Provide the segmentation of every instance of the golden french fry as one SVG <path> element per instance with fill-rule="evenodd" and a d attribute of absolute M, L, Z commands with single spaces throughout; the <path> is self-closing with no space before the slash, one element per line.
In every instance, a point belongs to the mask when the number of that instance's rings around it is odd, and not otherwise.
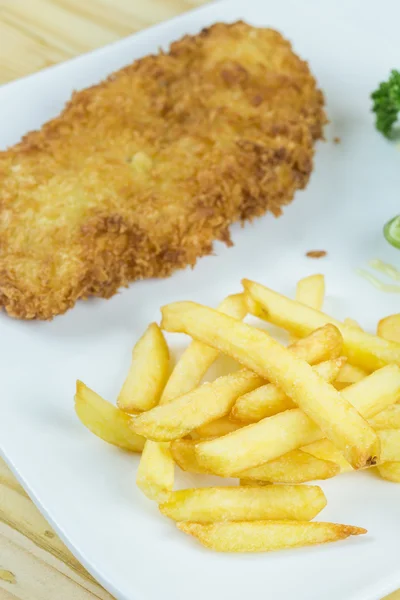
<path fill-rule="evenodd" d="M 302 447 L 302 451 L 311 455 L 316 458 L 336 464 L 337 468 L 339 469 L 340 473 L 353 471 L 353 467 L 346 460 L 341 452 L 334 446 L 330 440 L 326 439 L 322 439 Z"/>
<path fill-rule="evenodd" d="M 308 306 L 313 307 L 318 310 L 322 308 L 325 295 L 325 279 L 323 274 L 315 274 L 301 279 L 297 282 L 296 293 L 296 300 Z"/>
<path fill-rule="evenodd" d="M 343 336 L 345 352 L 351 363 L 367 370 L 373 371 L 387 364 L 394 363 L 400 366 L 400 344 L 395 342 L 386 340 L 359 330 L 353 326 L 345 325 L 323 313 L 292 300 L 257 283 L 247 280 L 243 280 L 249 311 L 255 315 L 287 330 L 295 335 L 302 337 L 327 323 L 331 323 L 338 327 Z"/>
<path fill-rule="evenodd" d="M 344 319 L 344 324 L 348 326 L 353 327 L 361 331 L 363 331 L 362 327 L 361 327 L 357 321 L 351 318 L 348 317 Z"/>
<path fill-rule="evenodd" d="M 336 463 L 340 469 L 340 472 L 347 472 L 353 470 L 350 464 L 346 461 L 342 455 L 329 440 L 324 439 L 302 447 L 303 451 L 319 458 Z M 380 459 L 381 463 L 395 461 L 400 461 L 400 429 L 388 429 L 386 430 L 378 430 L 378 436 L 381 448 Z"/>
<path fill-rule="evenodd" d="M 386 430 L 379 430 L 378 434 L 381 446 L 381 462 L 400 462 L 400 429 L 388 429 Z"/>
<path fill-rule="evenodd" d="M 354 468 L 361 468 L 376 461 L 379 454 L 379 445 L 375 431 L 343 396 L 313 371 L 310 365 L 282 346 L 266 333 L 206 307 L 187 302 L 178 302 L 162 308 L 162 325 L 164 329 L 186 333 L 228 354 L 254 372 L 280 387 L 324 432 L 326 436 L 342 451 Z M 144 432 L 137 429 L 138 434 Z"/>
<path fill-rule="evenodd" d="M 194 429 L 225 415 L 229 413 L 234 403 L 239 396 L 261 385 L 265 381 L 254 373 L 242 370 L 229 375 L 223 376 L 212 382 L 204 384 L 167 404 L 163 404 L 137 416 L 132 423 L 133 430 L 140 435 L 156 441 L 169 441 L 183 437 Z"/>
<path fill-rule="evenodd" d="M 400 404 L 393 404 L 378 414 L 373 417 L 369 420 L 370 424 L 376 429 L 400 429 Z"/>
<path fill-rule="evenodd" d="M 135 434 L 130 427 L 132 421 L 132 417 L 114 406 L 85 385 L 84 383 L 77 381 L 75 400 L 75 410 L 81 422 L 93 433 L 105 441 L 124 449 L 136 452 L 141 452 L 144 446 L 145 440 L 142 436 Z"/>
<path fill-rule="evenodd" d="M 190 391 L 199 385 L 204 375 L 217 358 L 219 353 L 216 349 L 195 340 L 193 340 L 178 361 L 166 385 L 162 395 L 162 403 L 166 403 Z M 247 315 L 247 306 L 243 294 L 236 294 L 226 297 L 219 306 L 217 310 L 234 318 L 241 320 Z"/>
<path fill-rule="evenodd" d="M 254 480 L 272 483 L 285 483 L 289 484 L 302 483 L 310 481 L 327 479 L 336 476 L 340 471 L 339 467 L 333 462 L 319 459 L 299 450 L 294 450 L 276 459 L 253 468 L 240 472 L 238 476 L 247 480 Z"/>
<path fill-rule="evenodd" d="M 386 462 L 377 466 L 377 470 L 382 478 L 393 482 L 400 483 L 400 462 Z"/>
<path fill-rule="evenodd" d="M 278 413 L 288 409 L 295 408 L 296 404 L 279 388 L 273 384 L 269 383 L 262 386 L 238 398 L 231 412 L 232 418 L 247 423 L 256 422 L 264 418 Z M 313 370 L 325 380 L 331 382 L 335 380 L 345 360 L 340 358 L 321 363 L 314 366 Z"/>
<path fill-rule="evenodd" d="M 296 357 L 307 362 L 312 365 L 333 359 L 339 358 L 343 347 L 343 339 L 337 328 L 329 324 L 314 331 L 308 336 L 294 342 L 288 348 Z"/>
<path fill-rule="evenodd" d="M 137 472 L 136 482 L 138 486 L 149 499 L 159 502 L 166 501 L 173 488 L 174 482 L 174 465 L 168 443 L 153 442 L 148 440 L 145 445 L 143 451 Z"/>
<path fill-rule="evenodd" d="M 325 280 L 323 275 L 315 274 L 302 279 L 297 282 L 296 291 L 296 300 L 306 305 L 318 310 L 322 309 L 325 293 Z M 290 338 L 293 341 L 297 340 L 296 336 L 291 335 Z"/>
<path fill-rule="evenodd" d="M 342 365 L 336 378 L 335 383 L 338 383 L 348 385 L 355 383 L 362 380 L 368 375 L 368 372 L 361 368 L 350 364 L 347 362 Z"/>
<path fill-rule="evenodd" d="M 157 405 L 169 374 L 169 350 L 163 335 L 157 324 L 152 323 L 134 347 L 129 372 L 118 397 L 117 403 L 120 409 L 129 412 L 146 411 Z"/>
<path fill-rule="evenodd" d="M 243 427 L 243 423 L 237 423 L 229 418 L 227 417 L 222 417 L 209 423 L 202 425 L 193 431 L 201 438 L 219 437 L 225 435 L 242 427 Z"/>
<path fill-rule="evenodd" d="M 170 443 L 171 453 L 173 458 L 176 463 L 182 470 L 194 473 L 212 474 L 212 471 L 210 471 L 199 462 L 195 451 L 198 440 L 180 439 Z"/>
<path fill-rule="evenodd" d="M 183 522 L 176 524 L 181 531 L 197 538 L 203 546 L 217 551 L 228 552 L 262 552 L 325 543 L 343 539 L 353 535 L 358 535 L 366 533 L 365 529 L 356 527 L 331 523 L 300 521 L 254 521 L 250 522 L 232 522 L 204 524 L 188 522 Z"/>
<path fill-rule="evenodd" d="M 256 423 L 249 425 L 218 439 L 199 443 L 196 449 L 197 456 L 204 469 L 226 476 L 231 476 L 245 469 L 253 467 L 272 460 L 295 449 L 312 443 L 324 437 L 321 430 L 317 428 L 314 422 L 298 409 L 292 409 L 264 419 Z M 350 386 L 340 394 L 357 409 L 363 417 L 369 419 L 395 402 L 400 392 L 400 369 L 395 365 L 389 365 L 373 373 L 357 383 Z M 330 455 L 322 455 L 312 454 L 318 457 L 338 463 L 340 467 L 347 463 L 342 456 L 340 463 Z"/>
<path fill-rule="evenodd" d="M 323 434 L 316 424 L 299 409 L 292 409 L 272 416 L 242 428 L 225 436 L 211 440 L 198 442 L 195 448 L 195 452 L 201 466 L 207 471 L 223 476 L 236 476 L 243 471 L 275 459 L 289 452 L 306 444 L 321 438 Z"/>
<path fill-rule="evenodd" d="M 395 403 L 400 396 L 400 368 L 393 364 L 383 367 L 354 384 L 349 386 L 341 392 L 341 396 L 354 406 L 359 413 L 366 419 L 370 419 L 391 405 Z"/>
<path fill-rule="evenodd" d="M 271 483 L 286 483 L 290 484 L 301 483 L 321 479 L 327 479 L 334 476 L 339 473 L 340 469 L 334 462 L 319 459 L 299 450 L 294 450 L 276 459 L 258 466 L 241 471 L 234 475 L 238 477 L 254 481 L 261 481 Z M 205 473 L 217 475 L 219 474 L 208 470 L 199 462 L 196 453 L 196 446 L 200 440 L 177 440 L 171 443 L 171 450 L 174 460 L 183 470 L 195 473 Z"/>
<path fill-rule="evenodd" d="M 377 335 L 383 338 L 400 344 L 400 313 L 389 316 L 379 321 L 377 329 Z"/>
<path fill-rule="evenodd" d="M 167 501 L 160 505 L 160 511 L 168 517 L 177 521 L 194 521 L 198 523 L 206 523 L 222 521 L 254 521 L 267 519 L 310 520 L 316 516 L 326 505 L 326 499 L 322 490 L 317 486 L 282 486 L 254 487 L 250 488 L 240 487 L 213 487 L 181 490 L 171 493 Z"/>

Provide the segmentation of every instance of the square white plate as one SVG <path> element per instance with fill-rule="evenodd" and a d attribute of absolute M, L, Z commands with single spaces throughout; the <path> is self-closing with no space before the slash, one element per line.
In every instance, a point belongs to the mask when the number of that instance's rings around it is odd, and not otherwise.
<path fill-rule="evenodd" d="M 391 69 L 400 66 L 398 31 L 400 5 L 395 1 L 286 0 L 265 2 L 248 0 L 216 3 L 72 61 L 0 88 L 0 148 L 17 141 L 21 135 L 57 114 L 74 89 L 90 85 L 128 62 L 216 21 L 231 21 L 242 18 L 256 25 L 276 27 L 293 41 L 295 50 L 309 62 L 327 99 L 330 122 L 326 143 L 319 143 L 312 182 L 277 221 L 269 215 L 244 228 L 233 227 L 234 249 L 216 245 L 217 255 L 200 260 L 194 271 L 187 269 L 166 280 L 136 283 L 109 301 L 95 300 L 78 304 L 74 309 L 50 323 L 18 322 L 0 314 L 1 445 L 3 454 L 42 511 L 91 573 L 120 600 L 182 600 L 265 598 L 283 600 L 376 600 L 400 586 L 400 487 L 367 474 L 345 475 L 322 484 L 329 500 L 320 518 L 367 527 L 368 535 L 327 546 L 262 555 L 220 555 L 204 549 L 177 530 L 134 486 L 137 459 L 97 440 L 80 425 L 73 412 L 74 381 L 79 377 L 110 400 L 114 399 L 128 367 L 132 345 L 150 320 L 159 318 L 159 305 L 179 299 L 190 299 L 214 305 L 228 293 L 237 291 L 242 276 L 262 281 L 280 291 L 293 294 L 296 279 L 319 270 L 326 274 L 328 291 L 326 310 L 341 318 L 351 315 L 371 330 L 380 317 L 400 310 L 400 296 L 380 293 L 353 272 L 374 256 L 399 265 L 400 253 L 383 241 L 382 224 L 400 210 L 399 188 L 400 154 L 374 130 L 369 94 Z M 322 248 L 328 251 L 327 258 L 316 262 L 304 257 L 307 250 Z M 341 137 L 341 144 L 333 144 L 333 136 Z M 182 484 L 194 483 L 188 476 Z"/>

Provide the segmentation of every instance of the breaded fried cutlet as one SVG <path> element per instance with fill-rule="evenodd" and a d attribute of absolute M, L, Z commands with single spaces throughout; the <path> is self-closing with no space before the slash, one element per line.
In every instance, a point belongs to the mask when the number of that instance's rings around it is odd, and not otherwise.
<path fill-rule="evenodd" d="M 230 244 L 229 225 L 236 221 L 251 219 L 270 210 L 275 216 L 291 201 L 296 190 L 306 186 L 311 172 L 315 140 L 321 138 L 325 119 L 323 97 L 306 63 L 293 53 L 290 43 L 274 30 L 255 28 L 241 21 L 233 24 L 218 23 L 194 36 L 187 36 L 172 44 L 168 53 L 147 56 L 118 71 L 98 85 L 75 93 L 61 114 L 0 155 L 0 303 L 11 316 L 24 319 L 50 319 L 72 307 L 78 299 L 96 296 L 108 298 L 133 280 L 168 276 L 176 269 L 195 264 L 198 257 L 211 253 L 214 239 Z"/>

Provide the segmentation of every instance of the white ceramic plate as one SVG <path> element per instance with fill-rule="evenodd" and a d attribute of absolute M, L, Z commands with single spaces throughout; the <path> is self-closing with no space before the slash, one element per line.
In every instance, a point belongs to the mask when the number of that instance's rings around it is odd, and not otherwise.
<path fill-rule="evenodd" d="M 234 249 L 216 245 L 217 256 L 202 259 L 194 270 L 181 271 L 168 280 L 137 283 L 109 301 L 95 300 L 78 304 L 73 310 L 49 323 L 19 322 L 0 315 L 1 444 L 3 454 L 42 511 L 85 566 L 120 600 L 183 600 L 263 598 L 285 600 L 376 600 L 400 586 L 400 487 L 367 474 L 345 475 L 322 484 L 330 502 L 320 518 L 367 527 L 370 534 L 331 545 L 264 555 L 220 555 L 204 549 L 177 530 L 134 486 L 137 459 L 101 442 L 82 428 L 72 409 L 75 380 L 81 378 L 110 400 L 115 397 L 129 363 L 131 347 L 148 322 L 159 317 L 159 305 L 178 299 L 192 299 L 214 305 L 228 293 L 238 290 L 241 277 L 253 278 L 291 295 L 297 279 L 318 270 L 325 273 L 327 282 L 327 310 L 340 318 L 351 315 L 372 331 L 379 317 L 399 310 L 400 296 L 380 293 L 353 272 L 374 256 L 399 264 L 400 253 L 383 241 L 382 224 L 399 211 L 400 154 L 374 130 L 368 94 L 400 61 L 398 36 L 399 4 L 390 1 L 352 0 L 347 2 L 286 0 L 265 2 L 230 1 L 211 5 L 72 61 L 3 87 L 0 91 L 0 147 L 16 142 L 21 135 L 58 113 L 73 90 L 96 82 L 112 71 L 186 33 L 196 33 L 204 25 L 243 18 L 256 25 L 276 27 L 292 40 L 296 51 L 307 58 L 327 98 L 331 124 L 327 131 L 327 143 L 319 143 L 313 180 L 278 221 L 269 215 L 244 228 L 233 227 Z M 318 262 L 305 258 L 305 251 L 317 248 L 328 250 L 328 257 Z M 381 31 L 376 27 L 383 13 L 386 19 Z M 194 482 L 189 477 L 180 481 L 184 486 Z M 340 136 L 341 144 L 333 145 L 333 136 Z"/>

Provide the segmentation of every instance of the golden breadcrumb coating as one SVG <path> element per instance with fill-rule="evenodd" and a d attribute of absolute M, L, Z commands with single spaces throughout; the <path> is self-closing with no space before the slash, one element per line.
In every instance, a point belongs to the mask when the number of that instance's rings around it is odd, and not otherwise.
<path fill-rule="evenodd" d="M 74 94 L 61 115 L 25 136 L 20 143 L 0 154 L 0 303 L 12 317 L 49 319 L 68 310 L 79 299 L 93 295 L 108 298 L 135 279 L 169 276 L 175 269 L 194 264 L 199 256 L 211 253 L 213 239 L 230 243 L 229 226 L 234 221 L 249 219 L 269 211 L 279 216 L 282 206 L 290 202 L 296 189 L 305 188 L 311 172 L 314 140 L 321 138 L 324 121 L 323 98 L 307 65 L 294 54 L 289 43 L 276 30 L 260 29 L 239 22 L 232 24 L 218 23 L 194 36 L 187 36 L 171 45 L 170 52 L 145 57 L 111 75 L 105 82 Z"/>

